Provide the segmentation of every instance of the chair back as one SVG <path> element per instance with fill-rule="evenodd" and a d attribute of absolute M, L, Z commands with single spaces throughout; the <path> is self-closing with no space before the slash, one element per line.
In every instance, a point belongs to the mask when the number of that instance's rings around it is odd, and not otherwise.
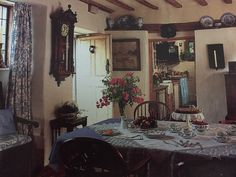
<path fill-rule="evenodd" d="M 141 116 L 148 117 L 155 117 L 156 120 L 170 120 L 170 111 L 168 107 L 165 103 L 161 102 L 153 101 L 145 101 L 136 106 L 136 107 L 134 111 L 134 119 L 135 119 Z"/>
<path fill-rule="evenodd" d="M 110 144 L 104 141 L 92 138 L 82 137 L 78 137 L 73 139 L 68 140 L 63 143 L 60 148 L 60 157 L 65 168 L 66 172 L 66 177 L 72 177 L 76 176 L 87 177 L 107 176 L 114 177 L 118 177 L 124 176 L 127 172 L 127 167 L 125 162 L 121 154 Z"/>

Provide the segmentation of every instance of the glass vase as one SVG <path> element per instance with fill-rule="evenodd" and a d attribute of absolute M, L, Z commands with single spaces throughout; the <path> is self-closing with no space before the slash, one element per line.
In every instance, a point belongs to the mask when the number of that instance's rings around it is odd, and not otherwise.
<path fill-rule="evenodd" d="M 125 108 L 125 105 L 121 102 L 119 102 L 119 106 L 120 118 L 120 128 L 123 129 L 127 129 L 128 127 L 128 122 L 124 112 Z"/>

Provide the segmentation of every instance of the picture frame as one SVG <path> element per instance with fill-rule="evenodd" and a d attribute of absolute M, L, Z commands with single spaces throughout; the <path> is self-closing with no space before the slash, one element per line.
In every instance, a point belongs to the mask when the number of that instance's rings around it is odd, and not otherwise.
<path fill-rule="evenodd" d="M 113 63 L 112 61 L 113 67 L 113 71 L 139 71 L 141 70 L 140 53 L 140 40 L 135 38 L 131 39 L 113 39 L 112 42 L 112 51 Z"/>

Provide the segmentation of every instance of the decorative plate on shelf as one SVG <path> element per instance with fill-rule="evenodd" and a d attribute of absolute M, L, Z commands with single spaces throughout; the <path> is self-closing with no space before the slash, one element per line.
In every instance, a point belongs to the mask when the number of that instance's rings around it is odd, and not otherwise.
<path fill-rule="evenodd" d="M 119 29 L 132 29 L 136 27 L 136 18 L 134 16 L 130 15 L 125 15 L 118 17 L 115 21 L 115 27 Z"/>
<path fill-rule="evenodd" d="M 221 16 L 220 20 L 223 25 L 228 26 L 233 26 L 235 23 L 236 19 L 234 14 L 230 13 L 225 13 Z"/>
<path fill-rule="evenodd" d="M 200 24 L 203 25 L 201 26 L 205 28 L 209 28 L 213 27 L 214 21 L 214 19 L 212 17 L 208 16 L 204 16 L 200 18 Z"/>

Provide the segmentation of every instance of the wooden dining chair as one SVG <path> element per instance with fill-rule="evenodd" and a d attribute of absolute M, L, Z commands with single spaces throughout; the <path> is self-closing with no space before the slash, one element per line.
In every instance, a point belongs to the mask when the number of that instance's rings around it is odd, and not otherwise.
<path fill-rule="evenodd" d="M 128 168 L 128 166 L 121 154 L 117 149 L 107 142 L 100 140 L 92 138 L 84 137 L 78 137 L 73 139 L 68 140 L 61 144 L 59 152 L 62 163 L 64 166 L 66 177 L 122 177 L 126 177 L 131 174 L 135 176 L 146 176 L 143 174 L 147 172 L 147 165 L 150 159 L 150 157 L 145 158 L 132 168 Z"/>
<path fill-rule="evenodd" d="M 145 101 L 136 106 L 136 107 L 134 111 L 134 119 L 135 119 L 141 116 L 148 117 L 155 117 L 156 120 L 170 120 L 170 110 L 166 104 L 162 102 L 152 101 Z"/>

